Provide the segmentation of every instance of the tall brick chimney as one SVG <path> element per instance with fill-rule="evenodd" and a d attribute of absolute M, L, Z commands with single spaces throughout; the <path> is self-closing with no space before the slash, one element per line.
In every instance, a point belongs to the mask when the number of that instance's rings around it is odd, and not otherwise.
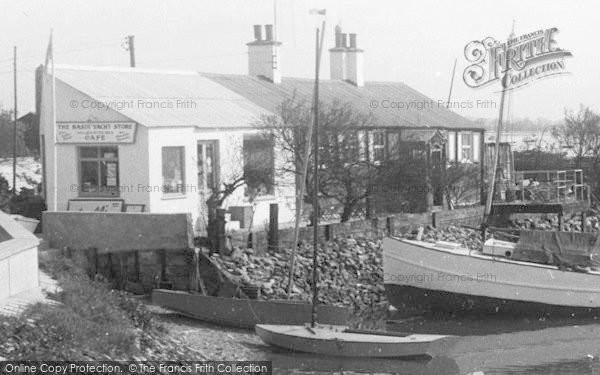
<path fill-rule="evenodd" d="M 363 71 L 364 67 L 363 56 L 364 50 L 357 48 L 356 34 L 350 34 L 350 44 L 346 52 L 346 67 L 347 75 L 346 80 L 350 82 L 359 87 L 364 86 L 364 73 Z"/>
<path fill-rule="evenodd" d="M 348 34 L 342 32 L 341 26 L 337 25 L 335 29 L 335 47 L 330 49 L 330 76 L 332 80 L 342 80 L 360 87 L 364 85 L 363 64 L 363 50 L 357 47 L 357 37 L 355 33 L 349 34 L 349 45 L 348 42 Z"/>
<path fill-rule="evenodd" d="M 346 47 L 345 34 L 342 34 L 342 30 L 339 24 L 335 28 L 335 47 L 329 50 L 330 54 L 330 78 L 333 80 L 347 80 L 346 67 Z"/>
<path fill-rule="evenodd" d="M 248 65 L 249 75 L 266 79 L 274 83 L 281 83 L 281 43 L 273 39 L 273 25 L 265 25 L 265 39 L 262 39 L 261 25 L 254 25 L 254 41 L 247 43 L 248 49 Z"/>

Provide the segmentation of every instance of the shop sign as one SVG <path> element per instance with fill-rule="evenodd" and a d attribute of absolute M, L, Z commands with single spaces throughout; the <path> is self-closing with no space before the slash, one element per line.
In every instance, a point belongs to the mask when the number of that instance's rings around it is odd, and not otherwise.
<path fill-rule="evenodd" d="M 119 143 L 133 143 L 135 138 L 136 123 L 132 122 L 63 122 L 57 124 L 56 143 L 108 143 L 112 144 Z"/>

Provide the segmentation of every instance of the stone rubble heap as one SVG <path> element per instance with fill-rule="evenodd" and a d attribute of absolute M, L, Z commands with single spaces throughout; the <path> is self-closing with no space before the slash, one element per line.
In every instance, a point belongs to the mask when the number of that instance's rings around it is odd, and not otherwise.
<path fill-rule="evenodd" d="M 388 308 L 385 296 L 382 257 L 382 246 L 380 241 L 372 241 L 364 239 L 343 238 L 328 242 L 320 247 L 318 254 L 320 280 L 319 285 L 319 300 L 323 303 L 350 307 L 362 311 L 371 311 L 380 307 Z M 277 251 L 270 251 L 264 255 L 257 255 L 253 249 L 243 249 L 237 248 L 229 255 L 214 255 L 214 259 L 222 268 L 238 278 L 243 284 L 259 286 L 264 299 L 287 299 L 286 287 L 288 283 L 289 261 L 291 254 L 290 249 L 281 249 Z M 312 244 L 305 243 L 299 248 L 296 257 L 292 298 L 296 300 L 310 301 L 312 280 Z M 423 229 L 421 239 L 428 242 L 445 241 L 459 242 L 472 249 L 480 249 L 482 245 L 479 231 L 464 228 L 452 227 L 442 230 L 428 226 Z M 418 230 L 404 235 L 405 238 L 416 239 L 418 235 Z"/>
<path fill-rule="evenodd" d="M 375 242 L 362 239 L 345 238 L 328 242 L 319 248 L 318 254 L 319 272 L 319 299 L 322 303 L 352 307 L 357 310 L 364 310 L 379 304 L 387 304 L 384 294 L 382 260 L 382 249 L 380 240 Z M 281 249 L 277 251 L 270 251 L 264 255 L 258 255 L 251 249 L 241 249 L 237 248 L 228 256 L 214 256 L 216 260 L 224 270 L 239 277 L 243 283 L 260 286 L 262 298 L 269 299 L 287 299 L 286 287 L 288 283 L 289 261 L 291 254 L 290 249 Z M 298 250 L 295 263 L 293 300 L 311 301 L 312 265 L 312 244 L 303 244 Z"/>
<path fill-rule="evenodd" d="M 437 229 L 431 226 L 428 226 L 423 228 L 422 234 L 420 235 L 418 230 L 405 234 L 403 237 L 408 239 L 417 240 L 419 239 L 426 242 L 434 243 L 440 241 L 457 242 L 472 250 L 481 250 L 482 246 L 481 236 L 481 232 L 477 230 L 462 227 L 450 226 L 445 229 Z"/>
<path fill-rule="evenodd" d="M 511 221 L 511 226 L 518 229 L 537 230 L 548 230 L 553 231 L 558 230 L 558 217 L 555 215 L 549 215 L 545 217 L 535 217 L 520 219 L 515 219 Z M 582 221 L 580 215 L 573 215 L 569 217 L 564 217 L 561 229 L 563 231 L 567 231 L 582 232 Z M 586 230 L 596 232 L 600 231 L 600 217 L 593 215 L 595 216 L 587 216 L 585 225 Z"/>

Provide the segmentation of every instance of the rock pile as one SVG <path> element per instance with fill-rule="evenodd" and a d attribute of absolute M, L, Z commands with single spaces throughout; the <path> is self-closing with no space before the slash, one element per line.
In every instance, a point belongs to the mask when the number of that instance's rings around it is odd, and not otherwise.
<path fill-rule="evenodd" d="M 384 294 L 381 243 L 359 239 L 347 238 L 328 242 L 321 247 L 318 252 L 319 276 L 319 300 L 323 303 L 352 307 L 358 310 L 365 310 L 379 304 L 388 306 Z M 291 251 L 287 249 L 281 249 L 277 251 L 270 251 L 265 255 L 256 255 L 252 249 L 236 249 L 228 256 L 215 255 L 215 259 L 223 269 L 237 276 L 245 283 L 260 286 L 262 296 L 267 299 L 283 299 L 287 297 L 286 290 L 288 282 L 289 262 Z M 296 257 L 292 298 L 297 300 L 310 301 L 312 280 L 312 244 L 303 244 L 298 250 Z"/>
<path fill-rule="evenodd" d="M 559 229 L 558 217 L 555 215 L 547 215 L 549 216 L 541 217 L 519 218 L 511 221 L 511 226 L 518 229 L 537 230 L 544 230 L 555 231 Z M 562 226 L 559 230 L 566 231 L 582 232 L 582 221 L 580 215 L 571 215 L 573 216 L 563 218 Z M 586 217 L 585 227 L 586 231 L 591 231 L 596 232 L 600 231 L 600 217 L 594 215 Z"/>
<path fill-rule="evenodd" d="M 404 235 L 404 238 L 416 240 L 419 239 L 426 242 L 434 243 L 438 241 L 442 241 L 457 242 L 472 250 L 480 250 L 482 247 L 481 232 L 477 230 L 462 227 L 450 226 L 445 229 L 437 229 L 431 226 L 428 226 Z M 419 234 L 420 230 L 423 233 Z"/>

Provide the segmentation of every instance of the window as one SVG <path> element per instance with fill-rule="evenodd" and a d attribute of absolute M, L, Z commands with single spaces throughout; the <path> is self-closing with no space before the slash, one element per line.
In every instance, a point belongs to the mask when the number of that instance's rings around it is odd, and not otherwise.
<path fill-rule="evenodd" d="M 185 155 L 185 147 L 162 147 L 162 166 L 163 186 L 162 190 L 164 194 L 185 194 L 185 163 L 184 159 Z"/>
<path fill-rule="evenodd" d="M 79 196 L 119 196 L 118 155 L 118 147 L 112 146 L 107 147 L 79 147 L 79 179 L 80 183 Z"/>
<path fill-rule="evenodd" d="M 269 139 L 259 136 L 245 136 L 243 143 L 244 169 L 244 175 L 245 183 L 247 188 L 245 194 L 246 196 L 255 195 L 262 195 L 273 194 L 274 190 L 274 164 L 273 141 Z"/>
<path fill-rule="evenodd" d="M 338 139 L 340 143 L 343 150 L 343 160 L 353 163 L 359 160 L 358 137 L 358 132 L 348 131 L 345 133 L 339 135 Z"/>
<path fill-rule="evenodd" d="M 473 159 L 473 155 L 472 134 L 470 133 L 462 133 L 461 136 L 461 161 L 472 161 Z"/>
<path fill-rule="evenodd" d="M 373 135 L 373 160 L 376 162 L 380 162 L 384 161 L 385 155 L 385 133 L 383 132 L 374 132 Z"/>
<path fill-rule="evenodd" d="M 219 178 L 218 141 L 200 141 L 197 146 L 198 176 L 198 187 L 201 192 L 209 193 L 219 185 Z"/>

